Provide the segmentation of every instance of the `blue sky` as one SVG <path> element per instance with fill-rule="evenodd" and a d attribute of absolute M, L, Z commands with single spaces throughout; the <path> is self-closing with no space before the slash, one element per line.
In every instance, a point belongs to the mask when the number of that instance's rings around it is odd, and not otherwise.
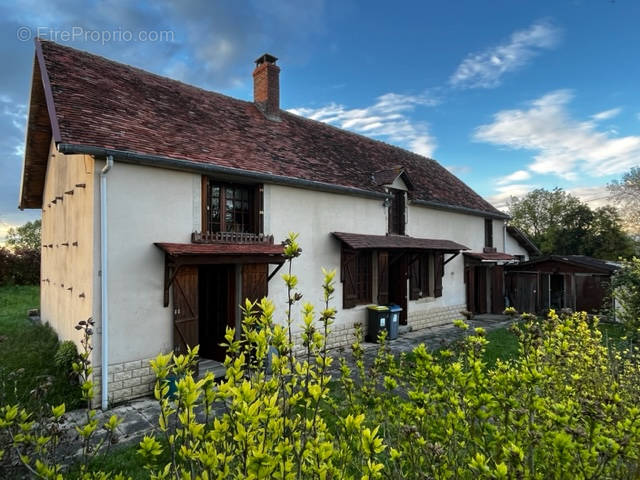
<path fill-rule="evenodd" d="M 521 195 L 532 188 L 561 186 L 589 200 L 602 200 L 605 184 L 640 163 L 640 97 L 638 93 L 640 66 L 635 54 L 640 41 L 640 3 L 626 0 L 478 1 L 367 2 L 310 0 L 305 2 L 262 0 L 244 2 L 159 0 L 151 2 L 52 0 L 0 3 L 0 55 L 3 64 L 0 100 L 0 237 L 8 227 L 38 217 L 38 211 L 16 211 L 34 42 L 25 40 L 36 34 L 212 90 L 251 100 L 253 60 L 266 50 L 278 57 L 281 70 L 281 107 L 434 157 L 498 207 L 512 194 Z"/>

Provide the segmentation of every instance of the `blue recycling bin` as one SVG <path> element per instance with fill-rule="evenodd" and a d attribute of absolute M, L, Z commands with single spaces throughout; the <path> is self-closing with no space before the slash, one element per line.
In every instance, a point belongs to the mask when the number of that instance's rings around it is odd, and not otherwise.
<path fill-rule="evenodd" d="M 372 305 L 367 308 L 368 315 L 367 334 L 364 339 L 368 342 L 377 343 L 379 333 L 384 330 L 388 331 L 388 327 L 390 314 L 388 306 Z"/>
<path fill-rule="evenodd" d="M 400 313 L 404 309 L 397 305 L 393 304 L 389 306 L 390 318 L 388 328 L 388 339 L 391 340 L 397 339 L 398 335 L 400 317 Z"/>

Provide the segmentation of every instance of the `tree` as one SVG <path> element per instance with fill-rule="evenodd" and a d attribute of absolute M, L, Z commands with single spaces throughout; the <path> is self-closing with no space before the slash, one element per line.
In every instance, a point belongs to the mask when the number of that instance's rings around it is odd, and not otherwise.
<path fill-rule="evenodd" d="M 537 189 L 521 198 L 512 197 L 509 204 L 509 212 L 512 218 L 511 223 L 526 233 L 544 254 L 572 254 L 593 256 L 598 258 L 613 259 L 620 257 L 630 257 L 634 252 L 634 244 L 630 237 L 623 232 L 621 219 L 617 211 L 612 207 L 602 207 L 594 210 L 574 196 L 559 188 L 553 190 Z"/>
<path fill-rule="evenodd" d="M 630 232 L 636 236 L 640 236 L 640 167 L 635 167 L 623 175 L 620 181 L 613 181 L 607 186 L 612 198 L 621 212 L 625 225 Z"/>
<path fill-rule="evenodd" d="M 28 222 L 23 225 L 16 228 L 12 228 L 8 230 L 6 243 L 13 249 L 30 250 L 39 250 L 41 243 L 41 220 L 36 220 L 32 222 Z"/>

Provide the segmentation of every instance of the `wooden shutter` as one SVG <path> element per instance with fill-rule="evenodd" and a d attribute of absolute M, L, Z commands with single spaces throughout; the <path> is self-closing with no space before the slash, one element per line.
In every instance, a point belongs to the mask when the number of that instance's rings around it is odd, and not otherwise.
<path fill-rule="evenodd" d="M 444 253 L 436 253 L 434 256 L 434 297 L 441 297 L 443 292 L 442 281 L 444 274 Z"/>
<path fill-rule="evenodd" d="M 248 298 L 251 301 L 259 301 L 268 295 L 267 280 L 268 282 L 268 264 L 244 264 L 242 268 L 242 304 L 244 307 L 244 300 Z"/>
<path fill-rule="evenodd" d="M 475 301 L 475 267 L 466 267 L 465 270 L 466 290 L 467 306 L 467 310 L 471 312 L 476 312 Z"/>
<path fill-rule="evenodd" d="M 348 249 L 343 246 L 341 254 L 341 281 L 343 284 L 343 308 L 350 308 L 356 305 L 358 296 L 357 287 L 357 255 L 355 250 Z"/>
<path fill-rule="evenodd" d="M 504 310 L 505 306 L 504 301 L 504 268 L 497 265 L 493 267 L 492 286 L 492 312 L 495 314 L 501 314 Z"/>
<path fill-rule="evenodd" d="M 264 184 L 260 184 L 255 187 L 253 194 L 253 233 L 264 233 Z"/>
<path fill-rule="evenodd" d="M 174 351 L 179 354 L 186 353 L 188 347 L 193 347 L 199 343 L 198 306 L 198 266 L 181 266 L 177 272 L 173 281 L 174 332 Z"/>
<path fill-rule="evenodd" d="M 387 251 L 378 251 L 378 304 L 385 305 L 389 303 L 389 256 Z"/>

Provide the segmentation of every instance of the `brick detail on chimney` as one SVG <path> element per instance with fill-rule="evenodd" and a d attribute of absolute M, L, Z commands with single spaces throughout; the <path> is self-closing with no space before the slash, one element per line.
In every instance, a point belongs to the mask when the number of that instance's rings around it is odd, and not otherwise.
<path fill-rule="evenodd" d="M 266 117 L 272 120 L 279 120 L 279 114 L 280 110 L 279 103 L 279 76 L 280 68 L 273 63 L 268 62 L 264 62 L 257 65 L 253 73 L 254 83 L 254 102 L 259 109 L 263 112 Z"/>

